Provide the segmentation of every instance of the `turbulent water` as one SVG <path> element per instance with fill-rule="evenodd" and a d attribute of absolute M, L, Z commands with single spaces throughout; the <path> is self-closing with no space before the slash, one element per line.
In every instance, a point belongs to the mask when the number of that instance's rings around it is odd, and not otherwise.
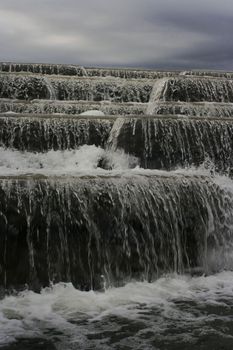
<path fill-rule="evenodd" d="M 191 118 L 167 116 L 154 117 L 130 117 L 118 118 L 114 124 L 108 139 L 108 144 L 113 150 L 120 149 L 139 158 L 142 167 L 154 169 L 173 169 L 179 166 L 183 167 L 193 165 L 197 166 L 208 160 L 213 163 L 213 167 L 220 172 L 231 173 L 233 156 L 232 131 L 233 123 L 231 118 L 222 120 L 213 118 Z"/>
<path fill-rule="evenodd" d="M 23 175 L 32 174 L 30 175 L 61 176 L 67 176 L 84 175 L 89 176 L 94 175 L 110 175 L 109 170 L 121 173 L 132 167 L 136 167 L 138 162 L 137 158 L 132 156 L 126 155 L 122 151 L 114 152 L 110 150 L 107 151 L 100 147 L 84 145 L 78 149 L 71 151 L 67 150 L 61 151 L 51 151 L 44 153 L 22 152 L 15 149 L 11 150 L 3 148 L 0 148 L 0 177 Z"/>
<path fill-rule="evenodd" d="M 187 276 L 165 276 L 153 283 L 141 282 L 132 282 L 121 288 L 111 288 L 102 293 L 96 292 L 81 292 L 73 288 L 71 284 L 61 284 L 45 289 L 39 295 L 32 292 L 23 292 L 17 296 L 6 297 L 0 304 L 0 344 L 5 349 L 107 349 L 167 349 L 171 350 L 188 349 L 231 349 L 233 341 L 232 313 L 233 303 L 233 272 L 223 272 L 212 276 L 191 277 Z M 9 346 L 9 343 L 16 341 L 16 346 Z"/>

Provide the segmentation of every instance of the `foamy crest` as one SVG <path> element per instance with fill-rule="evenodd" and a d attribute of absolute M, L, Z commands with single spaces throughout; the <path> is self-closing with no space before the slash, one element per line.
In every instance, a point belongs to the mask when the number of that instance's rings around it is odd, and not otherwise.
<path fill-rule="evenodd" d="M 55 151 L 51 150 L 46 153 L 21 152 L 16 150 L 12 150 L 0 148 L 0 176 L 18 175 L 27 174 L 40 174 L 49 176 L 54 175 L 56 176 L 85 174 L 92 175 L 104 173 L 110 170 L 122 171 L 130 168 L 136 166 L 137 162 L 136 158 L 125 154 L 120 151 L 113 152 L 111 151 L 106 151 L 100 147 L 85 145 L 76 150 Z"/>
<path fill-rule="evenodd" d="M 226 184 L 226 178 L 229 187 L 233 188 L 232 181 L 223 176 L 215 176 L 213 169 L 213 164 L 207 159 L 203 165 L 196 167 L 192 166 L 185 168 L 178 168 L 171 171 L 152 169 L 144 169 L 139 166 L 139 160 L 132 155 L 127 154 L 122 150 L 118 150 L 114 151 L 110 149 L 106 150 L 100 147 L 93 145 L 84 145 L 75 150 L 71 150 L 57 151 L 51 150 L 45 153 L 24 152 L 12 149 L 6 149 L 0 146 L 0 176 L 36 175 L 55 176 L 61 176 L 68 175 L 72 176 L 87 175 L 93 176 L 98 175 L 124 175 L 126 176 L 139 175 L 176 176 L 180 175 L 191 176 L 210 176 L 217 179 L 221 185 Z"/>

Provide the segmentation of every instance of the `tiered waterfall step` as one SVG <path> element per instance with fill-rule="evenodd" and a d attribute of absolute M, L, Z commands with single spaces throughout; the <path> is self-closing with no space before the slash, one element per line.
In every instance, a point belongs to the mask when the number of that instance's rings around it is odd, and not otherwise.
<path fill-rule="evenodd" d="M 158 101 L 162 101 L 191 102 L 223 102 L 227 103 L 229 102 L 233 102 L 233 79 L 228 79 L 220 77 L 218 78 L 214 77 L 182 76 L 171 78 L 165 78 L 157 80 L 154 85 L 150 100 L 151 103 Z M 153 110 L 150 112 L 153 113 Z"/>
<path fill-rule="evenodd" d="M 139 102 L 144 103 L 149 101 L 151 92 L 154 85 L 154 81 L 150 79 L 123 79 L 112 77 L 95 77 L 91 78 L 87 77 L 76 77 L 58 76 L 56 75 L 50 76 L 31 74 L 0 73 L 0 98 L 24 99 L 46 99 L 69 100 L 76 100 L 99 101 L 106 100 L 114 102 Z"/>
<path fill-rule="evenodd" d="M 99 146 L 113 151 L 122 150 L 127 154 L 138 158 L 138 163 L 142 168 L 171 170 L 178 167 L 199 166 L 205 162 L 218 172 L 232 175 L 233 163 L 233 118 L 193 117 L 188 117 L 173 115 L 151 116 L 133 116 L 125 117 L 107 116 L 101 117 L 87 116 L 28 114 L 1 114 L 0 121 L 0 147 L 37 152 L 45 152 L 49 150 L 67 150 L 77 149 L 84 144 Z"/>
<path fill-rule="evenodd" d="M 4 63 L 0 65 L 0 138 L 2 175 L 0 181 L 0 289 L 27 285 L 36 290 L 53 282 L 70 281 L 80 289 L 102 288 L 104 283 L 119 284 L 130 278 L 153 280 L 161 274 L 174 271 L 179 272 L 199 267 L 208 273 L 208 258 L 213 252 L 226 249 L 224 244 L 232 237 L 233 207 L 232 193 L 212 178 L 190 171 L 170 172 L 140 169 L 130 170 L 130 161 L 113 173 L 105 169 L 114 169 L 114 157 L 109 168 L 103 166 L 104 160 L 102 156 L 104 152 L 119 157 L 119 150 L 138 158 L 139 165 L 145 168 L 169 170 L 178 167 L 198 166 L 204 162 L 220 172 L 231 175 L 233 163 L 233 73 L 204 71 L 184 72 L 177 71 L 163 72 L 148 70 L 87 68 L 69 65 L 16 64 Z M 83 112 L 94 109 L 103 112 L 106 116 L 77 116 Z M 84 174 L 78 172 L 86 156 L 94 165 L 84 167 Z M 69 162 L 64 162 L 64 153 Z"/>
<path fill-rule="evenodd" d="M 202 71 L 186 72 L 164 72 L 133 70 L 86 68 L 75 66 L 53 65 L 1 64 L 0 83 L 0 122 L 1 126 L 0 141 L 2 146 L 23 150 L 36 151 L 75 149 L 85 144 L 111 148 L 113 150 L 121 149 L 139 158 L 139 164 L 147 168 L 170 169 L 179 166 L 201 165 L 207 158 L 219 172 L 232 168 L 232 152 L 233 82 L 231 73 Z M 76 116 L 88 110 L 97 110 L 105 114 L 106 118 L 83 116 Z M 188 116 L 190 120 L 180 117 L 180 115 Z M 15 115 L 7 112 L 15 112 Z M 151 114 L 153 118 L 146 116 Z"/>
<path fill-rule="evenodd" d="M 139 158 L 140 165 L 145 168 L 156 169 L 173 169 L 179 167 L 187 167 L 193 165 L 198 166 L 206 161 L 212 163 L 213 168 L 218 171 L 231 173 L 233 168 L 233 118 L 189 117 L 170 115 L 165 115 L 161 116 L 136 116 L 118 118 L 114 124 L 108 142 L 113 150 L 122 149 L 126 152 Z"/>
<path fill-rule="evenodd" d="M 139 79 L 143 78 L 152 79 L 157 79 L 165 77 L 170 77 L 175 76 L 181 72 L 179 71 L 164 71 L 139 69 L 125 68 L 99 68 L 85 67 L 77 65 L 48 64 L 27 64 L 5 63 L 0 63 L 0 72 L 15 73 L 28 73 L 48 75 L 64 75 L 68 76 L 91 77 L 113 77 L 127 79 Z"/>
<path fill-rule="evenodd" d="M 23 114 L 2 114 L 0 117 L 0 146 L 6 148 L 6 147 L 27 151 L 45 152 L 52 149 L 55 150 L 76 149 L 80 146 L 85 144 L 103 147 L 106 145 L 108 139 L 113 125 L 116 118 L 114 116 L 104 117 L 82 116 L 63 115 Z"/>
<path fill-rule="evenodd" d="M 162 71 L 156 70 L 144 69 L 136 68 L 138 69 L 130 68 L 102 68 L 84 67 L 79 65 L 57 64 L 24 63 L 0 62 L 0 72 L 15 73 L 20 72 L 24 72 L 37 74 L 56 75 L 78 76 L 82 77 L 89 76 L 89 77 L 96 76 L 103 77 L 110 76 L 122 78 L 144 78 L 157 79 L 165 77 L 170 77 L 180 75 L 187 76 L 214 77 L 218 77 L 233 78 L 233 72 L 202 70 L 183 71 L 179 70 Z"/>
<path fill-rule="evenodd" d="M 196 268 L 205 269 L 208 256 L 213 248 L 223 247 L 227 228 L 223 225 L 222 218 L 226 216 L 232 222 L 233 205 L 232 194 L 226 197 L 226 193 L 210 179 L 199 176 L 189 176 L 165 173 L 154 176 L 108 177 L 51 179 L 41 179 L 34 177 L 0 179 L 1 209 L 0 223 L 1 227 L 0 240 L 0 286 L 7 288 L 27 285 L 35 290 L 39 290 L 43 286 L 62 281 L 71 282 L 80 289 L 103 288 L 103 282 L 112 285 L 116 285 L 132 278 L 151 281 L 164 273 L 175 271 L 181 273 L 188 269 Z M 209 231 L 209 219 L 214 220 Z M 104 273 L 105 281 L 101 278 Z"/>
<path fill-rule="evenodd" d="M 24 100 L 4 99 L 0 99 L 0 113 L 8 113 L 6 112 L 37 114 L 68 114 L 77 115 L 87 111 L 94 110 L 100 111 L 106 115 L 142 115 L 146 113 L 147 107 L 147 103 L 130 103 L 132 102 L 124 103 L 116 103 L 109 101 L 102 101 L 98 102 L 88 101 L 76 101 L 42 100 Z"/>

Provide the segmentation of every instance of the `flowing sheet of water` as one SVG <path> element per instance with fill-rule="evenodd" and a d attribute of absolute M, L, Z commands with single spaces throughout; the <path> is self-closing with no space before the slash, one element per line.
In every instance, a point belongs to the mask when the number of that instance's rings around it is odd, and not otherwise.
<path fill-rule="evenodd" d="M 51 76 L 46 78 L 35 75 L 19 75 L 15 74 L 7 75 L 0 73 L 0 98 L 10 98 L 23 100 L 40 99 L 51 99 L 55 98 L 59 100 L 75 100 L 98 101 L 106 100 L 116 102 L 138 102 L 145 103 L 149 101 L 150 94 L 154 83 L 152 79 L 121 79 L 109 77 L 99 77 L 94 79 L 86 77 L 82 79 L 68 76 Z"/>
<path fill-rule="evenodd" d="M 231 349 L 233 342 L 232 312 L 233 306 L 233 273 L 229 271 L 223 271 L 211 276 L 165 275 L 152 283 L 131 281 L 121 288 L 111 288 L 98 292 L 91 291 L 87 292 L 78 291 L 70 284 L 60 283 L 49 288 L 43 289 L 39 295 L 29 290 L 15 295 L 4 296 L 0 304 L 0 347 L 7 350 L 22 349 L 106 349 L 204 349 L 211 347 L 215 349 Z M 172 172 L 164 172 L 156 170 L 147 170 L 136 168 L 130 170 L 132 159 L 120 152 L 111 153 L 95 146 L 84 146 L 75 151 L 51 151 L 47 153 L 33 153 L 10 150 L 0 149 L 1 161 L 0 167 L 2 176 L 25 174 L 29 173 L 51 175 L 77 174 L 110 175 L 114 173 L 122 174 L 130 174 L 175 176 L 180 173 L 190 175 L 208 175 L 208 170 L 199 169 L 179 170 Z M 233 186 L 232 181 L 223 177 L 218 177 L 213 180 L 224 190 L 232 192 Z M 99 161 L 104 158 L 108 160 L 111 170 L 105 170 L 98 167 Z M 208 346 L 205 345 L 208 338 Z M 219 258 L 215 255 L 213 259 Z"/>
<path fill-rule="evenodd" d="M 108 116 L 111 115 L 142 115 L 146 113 L 147 104 L 134 102 L 134 103 L 129 102 L 125 103 L 113 103 L 110 101 L 96 101 L 92 102 L 88 101 L 70 101 L 48 100 L 35 100 L 27 101 L 7 99 L 2 99 L 0 105 L 0 113 L 5 114 L 21 113 L 34 114 L 64 114 L 77 115 L 87 111 L 88 110 L 97 110 L 103 113 Z"/>
<path fill-rule="evenodd" d="M 2 279 L 0 293 L 0 350 L 72 350 L 76 349 L 119 350 L 141 349 L 174 350 L 229 350 L 233 348 L 233 214 L 233 183 L 230 178 L 214 175 L 216 162 L 220 163 L 221 174 L 226 174 L 232 163 L 231 121 L 189 120 L 185 118 L 157 120 L 125 120 L 118 118 L 114 125 L 105 150 L 108 135 L 113 123 L 106 123 L 104 138 L 101 129 L 94 147 L 88 124 L 69 122 L 69 134 L 66 121 L 41 123 L 29 129 L 29 121 L 17 121 L 18 116 L 3 115 L 2 141 L 0 149 L 0 191 L 2 198 L 0 210 L 0 252 L 0 275 Z M 0 96 L 6 100 L 1 108 L 1 112 L 63 113 L 72 111 L 73 114 L 86 112 L 88 104 L 82 100 L 91 101 L 88 110 L 98 110 L 98 116 L 107 110 L 114 114 L 131 114 L 131 110 L 152 115 L 161 111 L 177 114 L 177 110 L 186 115 L 206 115 L 228 117 L 232 117 L 233 87 L 232 73 L 220 74 L 212 72 L 184 72 L 178 77 L 172 71 L 168 73 L 86 68 L 73 66 L 49 65 L 0 65 L 1 77 Z M 162 161 L 168 160 L 169 166 L 149 164 L 161 150 Z M 165 171 L 139 168 L 140 164 L 148 168 L 175 169 L 178 164 L 190 168 Z M 134 146 L 133 142 L 144 151 L 138 154 L 123 147 L 125 144 Z M 43 146 L 32 143 L 43 139 Z M 205 111 L 201 101 L 209 102 Z M 123 128 L 126 133 L 120 146 Z M 13 73 L 24 70 L 27 75 Z M 139 158 L 124 153 L 120 148 Z M 59 100 L 67 100 L 61 106 Z M 158 143 L 153 144 L 159 134 Z M 169 273 L 175 270 L 181 274 Z M 48 74 L 46 79 L 40 74 Z M 97 131 L 99 123 L 94 123 Z"/>

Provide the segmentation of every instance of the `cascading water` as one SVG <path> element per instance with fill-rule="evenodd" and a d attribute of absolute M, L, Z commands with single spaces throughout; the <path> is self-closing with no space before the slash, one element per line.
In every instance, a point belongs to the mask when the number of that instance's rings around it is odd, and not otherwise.
<path fill-rule="evenodd" d="M 202 102 L 191 103 L 183 102 L 163 102 L 159 101 L 153 103 L 151 107 L 151 112 L 147 109 L 148 114 L 153 115 L 179 115 L 190 116 L 209 117 L 213 117 L 221 119 L 222 118 L 233 117 L 233 103 L 224 103 Z"/>
<path fill-rule="evenodd" d="M 231 79 L 213 78 L 207 78 L 191 77 L 180 77 L 174 78 L 166 79 L 165 85 L 166 89 L 162 89 L 159 99 L 169 101 L 177 101 L 196 102 L 200 101 L 215 102 L 233 102 L 233 82 Z"/>
<path fill-rule="evenodd" d="M 136 69 L 98 68 L 89 68 L 81 66 L 70 65 L 52 64 L 26 64 L 4 63 L 0 63 L 0 72 L 13 73 L 20 73 L 24 72 L 36 74 L 70 76 L 77 76 L 81 77 L 85 76 L 94 77 L 113 77 L 125 79 L 140 79 L 142 78 L 157 79 L 165 77 L 169 77 L 176 76 L 178 72 L 174 71 L 162 71 L 144 70 Z"/>
<path fill-rule="evenodd" d="M 233 80 L 229 79 L 217 78 L 210 77 L 200 78 L 196 76 L 195 77 L 183 76 L 180 75 L 179 77 L 161 79 L 155 82 L 149 102 L 147 110 L 147 114 L 151 115 L 155 114 L 157 107 L 157 103 L 161 101 L 174 102 L 187 102 L 192 103 L 206 101 L 204 102 L 233 103 Z"/>
<path fill-rule="evenodd" d="M 0 98 L 11 98 L 24 100 L 41 99 L 49 99 L 55 97 L 60 100 L 76 100 L 99 101 L 106 100 L 114 102 L 133 102 L 144 103 L 148 102 L 153 85 L 153 80 L 147 79 L 135 79 L 127 80 L 108 77 L 95 79 L 86 77 L 81 78 L 53 76 L 44 78 L 44 76 L 15 74 L 8 75 L 1 73 L 0 76 Z"/>
<path fill-rule="evenodd" d="M 1 224 L 2 248 L 1 255 L 5 257 L 1 264 L 1 284 L 6 288 L 27 284 L 34 289 L 61 281 L 72 282 L 78 289 L 102 288 L 101 276 L 104 276 L 109 287 L 132 279 L 153 281 L 164 273 L 190 271 L 197 268 L 204 272 L 211 272 L 212 266 L 208 264 L 208 255 L 217 254 L 230 239 L 230 244 L 233 232 L 227 222 L 223 224 L 221 218 L 227 214 L 229 222 L 232 222 L 232 195 L 203 176 L 192 177 L 184 174 L 150 174 L 145 176 L 127 172 L 119 178 L 109 174 L 104 179 L 94 176 L 91 180 L 83 174 L 80 179 L 68 178 L 69 170 L 67 170 L 66 178 L 54 180 L 33 179 L 32 170 L 29 176 L 11 180 L 7 178 L 1 180 L 1 209 L 2 217 Z M 47 174 L 60 173 L 53 163 L 54 169 Z M 41 173 L 38 168 L 36 174 Z M 21 173 L 19 169 L 15 174 Z M 42 175 L 45 169 L 41 169 Z M 89 172 L 94 173 L 92 168 Z"/>
<path fill-rule="evenodd" d="M 184 167 L 189 167 L 190 165 L 199 166 L 206 160 L 211 161 L 216 171 L 231 174 L 233 165 L 233 145 L 232 141 L 233 125 L 233 120 L 230 118 L 224 119 L 206 118 L 206 119 L 195 117 L 189 118 L 169 116 L 162 116 L 146 117 L 122 117 L 117 119 L 111 131 L 108 141 L 109 147 L 113 150 L 120 149 L 139 158 L 142 167 L 156 169 L 173 169 L 179 166 Z"/>
<path fill-rule="evenodd" d="M 87 111 L 88 110 L 98 110 L 102 112 L 106 115 L 144 115 L 148 106 L 144 103 L 131 102 L 125 103 L 113 103 L 110 101 L 90 102 L 92 101 L 70 101 L 48 100 L 35 100 L 27 101 L 7 99 L 2 99 L 0 106 L 0 113 L 16 113 L 39 114 L 72 114 L 77 115 Z"/>
<path fill-rule="evenodd" d="M 165 97 L 167 86 L 169 80 L 166 78 L 162 79 L 157 80 L 154 85 L 151 93 L 150 98 L 148 105 L 147 112 L 148 115 L 152 115 L 154 112 L 154 103 L 159 100 L 163 100 Z"/>
<path fill-rule="evenodd" d="M 84 144 L 90 145 L 103 146 L 106 144 L 107 140 L 114 122 L 114 118 L 95 117 L 89 118 L 84 117 L 60 116 L 43 116 L 42 118 L 38 118 L 34 115 L 5 115 L 0 118 L 0 146 L 24 150 L 42 152 L 49 150 L 75 149 Z"/>
<path fill-rule="evenodd" d="M 86 68 L 78 66 L 2 63 L 0 67 L 0 209 L 0 338 L 0 349 L 8 350 L 23 349 L 137 349 L 231 349 L 233 342 L 232 320 L 233 296 L 232 274 L 233 260 L 233 199 L 232 164 L 233 155 L 232 86 L 232 74 L 225 72 L 163 72 L 136 70 Z"/>

